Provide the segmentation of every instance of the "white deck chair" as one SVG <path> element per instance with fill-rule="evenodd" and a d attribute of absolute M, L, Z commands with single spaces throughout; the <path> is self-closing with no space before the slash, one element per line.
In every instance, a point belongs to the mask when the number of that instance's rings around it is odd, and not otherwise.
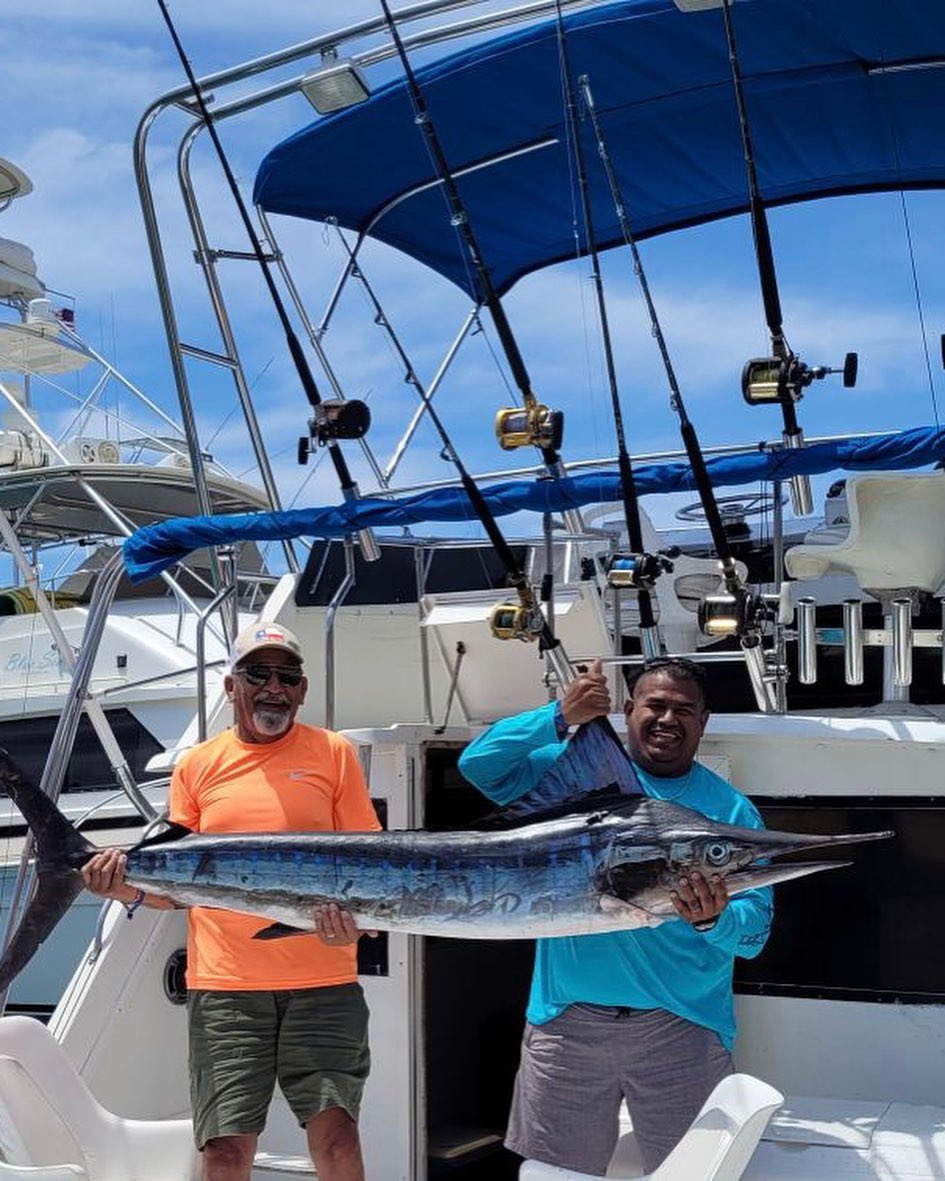
<path fill-rule="evenodd" d="M 795 579 L 816 579 L 835 572 L 853 573 L 862 589 L 878 592 L 911 588 L 931 592 L 938 590 L 945 580 L 945 472 L 926 473 L 862 474 L 847 480 L 846 493 L 850 525 L 846 538 L 835 544 L 804 543 L 793 547 L 785 554 L 786 571 Z"/>
<path fill-rule="evenodd" d="M 655 1171 L 638 1181 L 739 1181 L 771 1116 L 783 1102 L 783 1095 L 766 1083 L 745 1074 L 734 1074 L 725 1078 L 716 1086 L 687 1132 L 669 1155 Z M 592 1181 L 592 1176 L 526 1159 L 519 1172 L 519 1181 Z"/>
<path fill-rule="evenodd" d="M 38 1020 L 20 1016 L 0 1017 L 0 1181 L 109 1181 L 199 1181 L 200 1165 L 189 1120 L 141 1120 L 119 1117 L 99 1104 L 53 1035 Z"/>

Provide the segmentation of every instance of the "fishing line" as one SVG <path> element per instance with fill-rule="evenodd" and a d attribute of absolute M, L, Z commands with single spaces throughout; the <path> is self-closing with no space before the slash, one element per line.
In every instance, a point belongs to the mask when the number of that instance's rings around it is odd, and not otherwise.
<path fill-rule="evenodd" d="M 940 419 L 933 371 L 929 348 L 924 311 L 917 269 L 914 246 L 905 193 L 901 187 L 899 193 L 902 215 L 908 250 L 911 277 L 918 321 L 933 413 L 936 428 L 940 428 Z M 945 363 L 945 338 L 943 338 L 943 363 Z"/>
<path fill-rule="evenodd" d="M 587 75 L 582 75 L 579 80 L 583 100 L 591 122 L 599 154 L 611 194 L 623 238 L 631 253 L 633 266 L 647 310 L 652 334 L 657 343 L 670 391 L 670 407 L 678 417 L 684 446 L 715 550 L 722 565 L 722 570 L 727 586 L 733 591 L 741 586 L 703 454 L 694 426 L 689 418 L 634 235 L 629 222 L 626 203 L 608 150 Z"/>
<path fill-rule="evenodd" d="M 488 308 L 514 381 L 524 403 L 524 410 L 500 411 L 496 423 L 500 446 L 506 449 L 532 444 L 536 446 L 550 475 L 556 479 L 564 475 L 558 450 L 563 428 L 563 416 L 538 402 L 523 358 L 501 300 L 493 284 L 464 204 L 387 0 L 379 1 L 393 43 L 401 63 L 417 124 L 423 135 L 447 201 L 452 225 L 458 230 L 478 285 L 479 301 Z M 583 526 L 577 510 L 565 510 L 564 516 L 572 532 L 580 532 Z"/>
<path fill-rule="evenodd" d="M 209 110 L 164 0 L 156 0 L 193 94 L 199 112 L 217 155 L 232 197 L 248 237 L 285 336 L 287 346 L 303 389 L 314 414 L 309 424 L 309 438 L 299 441 L 307 444 L 309 453 L 317 445 L 327 445 L 344 499 L 350 502 L 359 499 L 360 494 L 338 443 L 338 438 L 360 438 L 370 425 L 370 413 L 365 405 L 354 400 L 326 402 L 322 399 L 273 277 L 267 257 L 251 220 Z M 357 534 L 362 555 L 367 562 L 380 558 L 380 551 L 371 529 L 362 529 Z M 301 444 L 298 457 L 302 460 Z"/>
<path fill-rule="evenodd" d="M 929 347 L 911 224 L 905 190 L 902 181 L 902 165 L 900 147 L 900 139 L 887 88 L 879 87 L 892 147 L 896 173 L 900 180 L 898 191 L 911 277 L 932 409 L 936 428 L 941 427 L 934 376 Z M 884 76 L 889 65 L 884 45 L 879 43 L 877 55 L 880 65 L 869 70 L 869 74 L 878 73 Z M 945 336 L 942 340 L 942 358 L 945 365 Z"/>
<path fill-rule="evenodd" d="M 621 495 L 631 555 L 627 558 L 621 556 L 611 565 L 610 578 L 627 574 L 627 584 L 637 591 L 641 645 L 645 656 L 652 658 L 659 655 L 661 650 L 650 591 L 663 568 L 659 559 L 645 553 L 641 516 L 631 460 L 627 447 L 608 315 L 594 228 L 586 164 L 581 138 L 575 93 L 571 75 L 570 58 L 560 1 L 556 0 L 557 29 L 562 80 L 579 195 L 587 242 L 587 253 L 592 265 L 592 281 L 600 327 L 612 416 L 617 444 Z"/>
<path fill-rule="evenodd" d="M 791 450 L 803 447 L 803 433 L 798 422 L 795 406 L 803 395 L 802 391 L 814 380 L 839 371 L 825 367 L 810 368 L 792 351 L 786 339 L 776 270 L 765 205 L 760 193 L 746 102 L 731 10 L 732 0 L 720 0 L 748 186 L 750 220 L 763 304 L 773 357 L 748 361 L 742 379 L 743 395 L 750 404 L 778 401 L 782 411 L 784 445 Z M 802 516 L 811 515 L 813 504 L 810 481 L 807 475 L 791 476 L 790 485 L 795 514 Z M 856 354 L 848 353 L 842 370 L 844 386 L 851 387 L 856 383 Z"/>
<path fill-rule="evenodd" d="M 753 603 L 739 575 L 694 425 L 689 419 L 634 235 L 630 225 L 627 207 L 608 149 L 587 76 L 583 74 L 578 81 L 591 124 L 623 238 L 631 253 L 633 266 L 648 313 L 652 334 L 657 343 L 669 386 L 671 408 L 678 417 L 681 436 L 715 551 L 720 563 L 726 590 L 726 596 L 706 596 L 702 614 L 703 630 L 715 634 L 736 635 L 746 659 L 746 664 L 759 707 L 764 712 L 772 711 L 776 704 L 766 667 L 760 633 L 752 618 Z M 715 629 L 708 626 L 710 605 L 718 613 Z M 726 621 L 726 633 L 720 626 L 723 616 Z"/>

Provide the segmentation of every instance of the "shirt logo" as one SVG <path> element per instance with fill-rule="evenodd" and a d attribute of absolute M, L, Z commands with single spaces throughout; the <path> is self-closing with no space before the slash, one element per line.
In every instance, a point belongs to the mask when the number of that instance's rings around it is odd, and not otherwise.
<path fill-rule="evenodd" d="M 291 770 L 286 773 L 289 780 L 296 781 L 304 779 L 308 777 L 309 773 L 308 769 L 298 769 L 294 770 Z"/>

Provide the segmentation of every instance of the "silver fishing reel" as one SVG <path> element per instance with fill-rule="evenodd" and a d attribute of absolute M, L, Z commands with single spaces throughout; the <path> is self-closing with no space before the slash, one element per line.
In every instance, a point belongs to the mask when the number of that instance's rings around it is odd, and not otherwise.
<path fill-rule="evenodd" d="M 742 392 L 745 399 L 750 405 L 797 402 L 802 398 L 803 392 L 813 381 L 822 379 L 829 374 L 842 373 L 844 388 L 852 388 L 856 384 L 858 368 L 858 354 L 850 352 L 846 354 L 843 366 L 839 368 L 809 366 L 792 353 L 783 358 L 774 356 L 752 359 L 747 362 L 742 373 Z"/>
<path fill-rule="evenodd" d="M 608 585 L 613 588 L 641 590 L 652 590 L 660 576 L 673 571 L 673 563 L 663 554 L 615 554 L 608 559 L 606 571 Z"/>

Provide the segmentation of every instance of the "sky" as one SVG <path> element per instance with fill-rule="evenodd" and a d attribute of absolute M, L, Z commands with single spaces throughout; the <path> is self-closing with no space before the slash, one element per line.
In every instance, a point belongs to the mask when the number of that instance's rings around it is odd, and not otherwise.
<path fill-rule="evenodd" d="M 6 0 L 0 34 L 4 64 L 3 133 L 0 152 L 30 175 L 35 191 L 0 215 L 0 234 L 32 246 L 43 282 L 75 304 L 79 331 L 170 415 L 180 418 L 136 187 L 132 145 L 141 116 L 157 97 L 184 83 L 183 74 L 156 1 L 98 0 L 93 6 L 46 0 L 39 20 L 33 4 Z M 861 354 L 858 388 L 845 391 L 837 378 L 815 384 L 798 409 L 807 437 L 897 429 L 936 422 L 942 379 L 938 340 L 945 322 L 945 298 L 937 254 L 944 203 L 939 193 L 846 198 L 772 211 L 770 220 L 786 327 L 791 344 L 810 364 L 840 365 L 847 350 Z M 744 360 L 769 351 L 748 222 L 741 218 L 683 232 L 642 245 L 645 266 L 689 412 L 704 447 L 777 438 L 781 422 L 776 408 L 748 408 L 739 391 Z M 565 458 L 613 456 L 616 449 L 587 265 L 571 263 L 521 281 L 505 299 L 508 315 L 542 401 L 566 411 Z M 335 504 L 340 498 L 329 462 L 298 466 L 295 447 L 309 415 L 255 263 L 221 264 L 227 299 L 240 327 L 240 348 L 284 504 Z M 169 8 L 197 76 L 274 52 L 338 25 L 379 14 L 377 0 L 228 0 L 226 5 L 177 0 Z M 627 257 L 616 250 L 603 261 L 629 448 L 634 455 L 678 449 L 679 437 L 659 359 Z M 367 400 L 376 419 L 370 437 L 380 467 L 386 466 L 415 403 L 360 290 L 347 293 L 322 343 L 346 395 Z M 419 373 L 429 383 L 468 308 L 467 299 L 446 282 L 381 246 L 366 251 L 364 264 Z M 495 411 L 511 401 L 488 323 L 451 370 L 437 401 L 466 468 L 478 474 L 534 463 L 534 452 L 501 453 L 492 435 Z M 148 161 L 183 339 L 201 348 L 219 348 L 179 200 L 175 158 L 184 118 L 169 110 L 150 131 Z M 252 483 L 259 482 L 228 376 L 193 364 L 187 369 L 203 445 L 231 471 Z M 304 98 L 294 95 L 219 130 L 245 199 L 249 200 L 256 166 L 269 147 L 313 118 Z M 342 256 L 335 236 L 322 227 L 278 220 L 276 232 L 317 318 L 328 301 Z M 249 248 L 206 137 L 194 150 L 193 169 L 212 246 L 239 252 Z M 438 440 L 426 425 L 419 432 L 393 483 L 403 486 L 451 476 Z M 658 525 L 670 528 L 683 497 L 654 503 L 643 504 Z M 345 450 L 363 491 L 372 490 L 373 474 L 354 443 Z M 66 412 L 49 407 L 50 417 L 62 427 Z M 327 394 L 328 381 L 315 363 L 316 381 Z"/>

